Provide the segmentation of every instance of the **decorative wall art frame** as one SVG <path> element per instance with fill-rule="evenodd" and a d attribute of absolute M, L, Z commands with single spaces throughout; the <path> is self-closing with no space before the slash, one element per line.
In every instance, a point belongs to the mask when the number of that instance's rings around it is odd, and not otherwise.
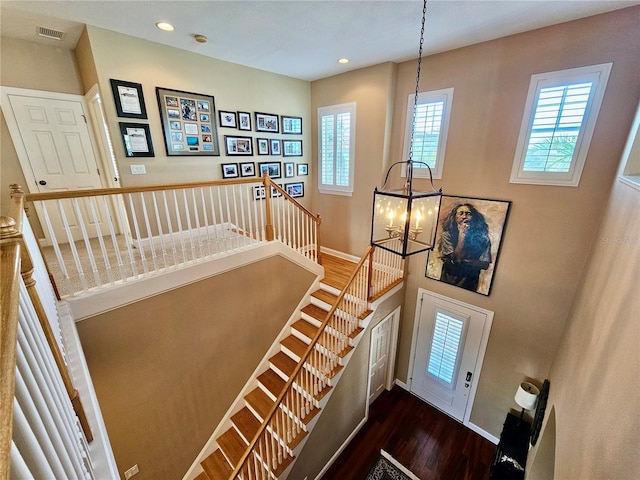
<path fill-rule="evenodd" d="M 110 79 L 110 82 L 118 117 L 142 119 L 147 119 L 147 113 L 141 84 L 113 79 Z"/>
<path fill-rule="evenodd" d="M 286 178 L 290 178 L 295 176 L 295 164 L 291 162 L 285 162 L 284 165 L 284 177 Z"/>
<path fill-rule="evenodd" d="M 214 97 L 207 95 L 156 87 L 156 94 L 163 128 L 166 151 L 168 156 L 220 156 L 217 129 L 217 118 L 215 110 Z M 173 133 L 183 133 L 182 137 Z"/>
<path fill-rule="evenodd" d="M 442 199 L 438 219 L 435 245 L 434 250 L 429 252 L 425 276 L 429 278 L 447 283 L 489 296 L 511 201 L 494 200 L 444 195 Z"/>
<path fill-rule="evenodd" d="M 263 176 L 266 172 L 270 178 L 281 178 L 281 162 L 258 162 L 259 172 L 260 176 Z"/>
<path fill-rule="evenodd" d="M 239 176 L 238 163 L 226 163 L 221 165 L 222 171 L 222 175 L 223 179 L 234 178 L 240 177 Z"/>
<path fill-rule="evenodd" d="M 260 200 L 264 200 L 266 197 L 266 193 L 265 186 L 263 185 L 255 185 L 257 186 L 253 186 L 253 199 L 256 201 Z"/>
<path fill-rule="evenodd" d="M 241 130 L 251 131 L 252 130 L 251 119 L 251 114 L 248 112 L 239 111 L 237 112 L 238 122 L 238 128 Z"/>
<path fill-rule="evenodd" d="M 304 182 L 298 182 L 294 183 L 290 183 L 286 184 L 284 189 L 288 195 L 289 195 L 293 198 L 302 197 L 304 196 Z"/>
<path fill-rule="evenodd" d="M 253 162 L 243 162 L 245 163 L 240 163 L 240 176 L 243 177 L 248 177 L 255 176 L 256 172 L 255 171 L 255 163 Z"/>
<path fill-rule="evenodd" d="M 306 163 L 300 163 L 298 164 L 297 165 L 297 176 L 307 176 L 308 174 L 308 164 Z"/>
<path fill-rule="evenodd" d="M 227 111 L 219 110 L 220 127 L 237 128 L 236 113 L 231 111 Z"/>
<path fill-rule="evenodd" d="M 276 115 L 267 113 L 255 112 L 255 120 L 256 124 L 255 127 L 256 131 L 261 132 L 279 133 L 279 117 Z"/>
<path fill-rule="evenodd" d="M 273 185 L 270 186 L 271 191 L 270 195 L 272 199 L 273 198 L 282 197 L 282 193 Z M 282 184 L 276 184 L 281 188 L 282 188 Z"/>
<path fill-rule="evenodd" d="M 286 157 L 302 156 L 302 140 L 282 140 L 282 144 L 283 156 Z"/>
<path fill-rule="evenodd" d="M 281 116 L 282 134 L 302 134 L 302 117 L 288 116 L 283 115 Z"/>
<path fill-rule="evenodd" d="M 258 155 L 269 155 L 270 152 L 269 147 L 269 139 L 265 138 L 256 138 L 256 142 L 257 152 Z"/>
<path fill-rule="evenodd" d="M 252 140 L 253 141 L 252 137 L 244 136 L 224 136 L 225 142 L 226 155 L 231 156 L 240 155 L 253 156 Z"/>
<path fill-rule="evenodd" d="M 277 139 L 271 139 L 270 142 L 270 151 L 272 156 L 280 156 L 281 154 L 281 141 Z"/>
<path fill-rule="evenodd" d="M 120 122 L 119 125 L 124 147 L 126 157 L 154 157 L 154 153 L 150 131 L 148 124 L 136 123 L 130 123 Z"/>

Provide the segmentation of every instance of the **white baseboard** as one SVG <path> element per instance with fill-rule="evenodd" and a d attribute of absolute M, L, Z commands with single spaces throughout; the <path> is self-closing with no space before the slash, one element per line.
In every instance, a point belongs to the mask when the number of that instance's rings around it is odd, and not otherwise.
<path fill-rule="evenodd" d="M 321 246 L 320 249 L 321 253 L 324 253 L 340 258 L 357 263 L 360 259 L 360 257 L 359 257 L 335 250 L 325 247 Z"/>
<path fill-rule="evenodd" d="M 368 419 L 368 413 L 356 427 L 354 430 L 345 441 L 339 448 L 324 467 L 315 478 L 315 480 L 320 480 L 326 472 L 333 464 L 359 431 L 366 423 Z"/>

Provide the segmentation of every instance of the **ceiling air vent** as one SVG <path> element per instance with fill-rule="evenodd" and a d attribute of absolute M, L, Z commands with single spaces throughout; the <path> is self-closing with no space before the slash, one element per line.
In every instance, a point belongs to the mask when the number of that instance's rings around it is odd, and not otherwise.
<path fill-rule="evenodd" d="M 43 27 L 38 27 L 38 31 L 37 32 L 39 36 L 52 39 L 58 40 L 62 40 L 63 36 L 64 36 L 64 32 L 55 30 L 49 28 Z"/>

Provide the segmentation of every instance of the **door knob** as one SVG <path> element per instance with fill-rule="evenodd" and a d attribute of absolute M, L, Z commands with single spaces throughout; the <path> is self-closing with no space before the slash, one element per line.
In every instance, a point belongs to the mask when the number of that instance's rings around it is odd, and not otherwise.
<path fill-rule="evenodd" d="M 47 182 L 43 180 L 40 180 L 38 183 L 43 186 L 47 184 Z"/>

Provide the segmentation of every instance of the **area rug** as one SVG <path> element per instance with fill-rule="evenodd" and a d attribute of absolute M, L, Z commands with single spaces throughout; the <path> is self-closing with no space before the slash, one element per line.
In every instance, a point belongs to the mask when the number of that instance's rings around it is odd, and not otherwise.
<path fill-rule="evenodd" d="M 388 453 L 381 449 L 381 455 L 372 469 L 367 476 L 365 480 L 420 480 L 420 479 L 403 466 Z"/>

